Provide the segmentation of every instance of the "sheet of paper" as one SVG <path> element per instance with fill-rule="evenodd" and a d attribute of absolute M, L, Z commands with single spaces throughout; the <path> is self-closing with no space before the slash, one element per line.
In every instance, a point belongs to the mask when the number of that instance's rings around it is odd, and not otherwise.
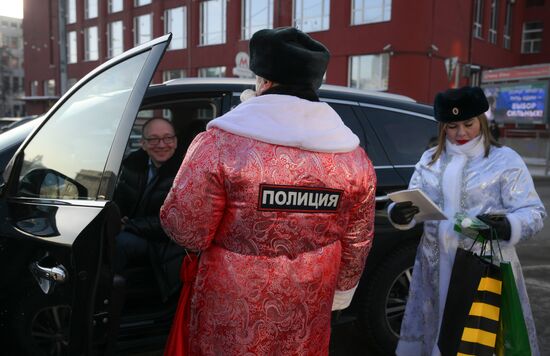
<path fill-rule="evenodd" d="M 447 220 L 448 218 L 438 206 L 426 195 L 419 189 L 412 189 L 408 190 L 404 190 L 395 192 L 388 194 L 388 196 L 392 201 L 397 202 L 412 201 L 413 205 L 417 206 L 421 212 L 415 215 L 414 219 L 418 222 L 429 220 Z"/>

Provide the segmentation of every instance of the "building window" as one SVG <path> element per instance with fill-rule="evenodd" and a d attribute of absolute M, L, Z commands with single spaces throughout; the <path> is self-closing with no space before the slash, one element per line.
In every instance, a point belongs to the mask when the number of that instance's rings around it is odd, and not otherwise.
<path fill-rule="evenodd" d="M 305 32 L 312 32 L 325 30 L 329 30 L 330 8 L 330 0 L 295 0 L 294 5 L 294 22 L 295 26 Z"/>
<path fill-rule="evenodd" d="M 123 52 L 123 25 L 122 21 L 115 21 L 108 24 L 108 57 L 113 57 L 118 55 Z"/>
<path fill-rule="evenodd" d="M 9 41 L 9 48 L 14 49 L 18 49 L 19 47 L 19 38 L 17 37 L 8 37 Z M 4 45 L 6 44 L 5 42 Z"/>
<path fill-rule="evenodd" d="M 12 86 L 11 81 L 9 76 L 4 76 L 2 79 L 2 87 L 7 95 L 10 95 L 13 89 L 12 90 L 11 84 Z"/>
<path fill-rule="evenodd" d="M 98 14 L 98 0 L 85 0 L 85 19 L 97 18 Z"/>
<path fill-rule="evenodd" d="M 204 1 L 200 3 L 200 44 L 203 45 L 223 44 L 226 40 L 226 0 L 210 0 L 208 1 Z"/>
<path fill-rule="evenodd" d="M 379 55 L 368 55 L 354 56 L 350 57 L 349 70 L 349 86 L 355 88 L 362 89 L 383 91 L 388 89 L 389 61 L 389 54 L 381 54 Z"/>
<path fill-rule="evenodd" d="M 242 23 L 241 38 L 245 40 L 250 39 L 255 32 L 261 29 L 268 28 L 273 28 L 273 0 L 243 0 L 242 5 Z"/>
<path fill-rule="evenodd" d="M 511 47 L 512 22 L 512 5 L 513 5 L 511 0 L 507 0 L 506 5 L 505 20 L 503 34 L 503 47 L 506 49 L 510 49 Z"/>
<path fill-rule="evenodd" d="M 76 21 L 76 0 L 66 0 L 66 20 L 68 24 L 77 22 Z"/>
<path fill-rule="evenodd" d="M 144 15 L 135 17 L 134 22 L 134 45 L 139 45 L 147 42 L 152 39 L 152 14 L 148 14 Z"/>
<path fill-rule="evenodd" d="M 33 96 L 37 96 L 38 94 L 38 88 L 39 84 L 37 80 L 33 80 L 35 81 L 31 81 L 30 86 L 30 95 Z"/>
<path fill-rule="evenodd" d="M 226 66 L 219 66 L 217 67 L 199 68 L 198 73 L 198 77 L 225 77 L 226 70 Z"/>
<path fill-rule="evenodd" d="M 50 80 L 46 80 L 43 82 L 44 88 L 44 96 L 55 96 L 55 80 L 53 79 L 48 79 Z"/>
<path fill-rule="evenodd" d="M 97 26 L 92 26 L 94 27 L 89 27 L 84 29 L 84 43 L 85 51 L 84 60 L 89 61 L 96 60 L 99 58 L 98 47 L 98 30 Z"/>
<path fill-rule="evenodd" d="M 134 0 L 134 6 L 137 7 L 149 4 L 151 3 L 151 0 Z"/>
<path fill-rule="evenodd" d="M 67 81 L 67 89 L 69 89 L 73 86 L 78 82 L 78 79 L 74 78 L 69 78 Z"/>
<path fill-rule="evenodd" d="M 186 7 L 176 7 L 178 8 L 167 9 L 164 16 L 165 26 L 165 33 L 172 32 L 172 38 L 168 49 L 182 49 L 187 47 L 187 42 L 186 19 L 187 18 L 186 11 Z"/>
<path fill-rule="evenodd" d="M 526 0 L 526 7 L 544 6 L 544 0 Z"/>
<path fill-rule="evenodd" d="M 76 31 L 72 31 L 67 33 L 67 57 L 68 63 L 76 63 L 77 61 L 77 35 Z"/>
<path fill-rule="evenodd" d="M 524 23 L 522 37 L 522 53 L 540 53 L 541 51 L 542 40 L 543 26 L 543 22 L 528 22 Z"/>
<path fill-rule="evenodd" d="M 184 69 L 172 69 L 174 70 L 169 70 L 163 71 L 163 82 L 174 79 L 183 78 L 187 77 L 186 72 Z"/>
<path fill-rule="evenodd" d="M 483 4 L 484 0 L 474 0 L 474 14 L 473 33 L 474 37 L 481 38 L 482 38 L 483 13 Z"/>
<path fill-rule="evenodd" d="M 391 18 L 392 0 L 353 0 L 352 9 L 352 25 L 356 25 L 389 21 Z"/>
<path fill-rule="evenodd" d="M 488 40 L 491 43 L 496 44 L 497 38 L 498 13 L 498 0 L 491 0 L 491 13 L 490 24 Z"/>
<path fill-rule="evenodd" d="M 123 0 L 109 0 L 108 5 L 108 11 L 109 13 L 113 13 L 118 12 L 123 10 Z"/>

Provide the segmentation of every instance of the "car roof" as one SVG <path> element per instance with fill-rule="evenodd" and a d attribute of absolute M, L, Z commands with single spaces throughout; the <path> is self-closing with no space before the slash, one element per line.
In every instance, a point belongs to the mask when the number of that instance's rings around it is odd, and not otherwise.
<path fill-rule="evenodd" d="M 424 115 L 433 116 L 433 107 L 419 103 L 409 97 L 402 95 L 383 92 L 363 90 L 341 86 L 324 84 L 319 91 L 319 96 L 324 100 L 335 100 L 365 104 L 385 106 L 389 106 L 393 108 L 418 112 Z M 144 102 L 147 103 L 157 96 L 186 93 L 227 92 L 232 92 L 239 93 L 246 89 L 254 88 L 255 84 L 255 80 L 238 78 L 180 78 L 167 81 L 161 84 L 154 84 L 150 86 L 145 96 Z"/>
<path fill-rule="evenodd" d="M 35 119 L 29 120 L 16 127 L 13 128 L 0 134 L 0 150 L 13 145 L 21 143 L 43 120 L 46 116 L 42 116 Z"/>

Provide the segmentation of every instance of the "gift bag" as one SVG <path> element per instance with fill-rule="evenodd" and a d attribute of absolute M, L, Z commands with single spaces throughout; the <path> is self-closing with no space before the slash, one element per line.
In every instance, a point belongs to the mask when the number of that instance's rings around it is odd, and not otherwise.
<path fill-rule="evenodd" d="M 495 348 L 500 309 L 501 277 L 500 269 L 488 260 L 475 254 L 469 250 L 458 248 L 456 254 L 450 280 L 438 342 L 439 350 L 443 356 L 450 355 L 455 356 L 459 353 L 471 355 L 492 355 Z"/>
<path fill-rule="evenodd" d="M 529 338 L 519 297 L 511 264 L 508 262 L 502 262 L 500 265 L 502 273 L 503 287 L 502 297 L 501 316 L 499 327 L 499 331 L 497 335 L 497 356 L 530 356 L 531 352 Z"/>
<path fill-rule="evenodd" d="M 478 286 L 463 329 L 457 353 L 465 355 L 492 356 L 495 351 L 500 315 L 502 284 L 501 269 L 497 266 L 490 263 Z"/>
<path fill-rule="evenodd" d="M 180 356 L 189 355 L 189 334 L 190 312 L 190 307 L 194 281 L 195 281 L 198 268 L 198 255 L 188 253 L 183 260 L 180 271 L 180 275 L 183 285 L 175 314 L 173 319 L 171 328 L 164 351 L 164 356 Z"/>

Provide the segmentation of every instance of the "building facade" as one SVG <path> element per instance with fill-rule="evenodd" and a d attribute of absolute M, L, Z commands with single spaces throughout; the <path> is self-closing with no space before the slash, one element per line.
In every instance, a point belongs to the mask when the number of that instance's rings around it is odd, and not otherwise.
<path fill-rule="evenodd" d="M 125 50 L 168 32 L 173 34 L 172 42 L 153 81 L 157 83 L 177 77 L 208 76 L 248 76 L 248 40 L 255 31 L 265 27 L 295 26 L 309 33 L 328 47 L 332 55 L 325 79 L 326 83 L 404 94 L 424 103 L 431 103 L 435 94 L 445 88 L 468 84 L 480 85 L 482 71 L 550 62 L 550 0 L 429 0 L 407 1 L 373 0 L 69 0 L 25 0 L 24 18 L 27 107 L 30 113 L 42 112 L 69 87 L 93 68 Z"/>
<path fill-rule="evenodd" d="M 0 16 L 0 112 L 0 116 L 5 117 L 12 117 L 23 116 L 25 113 L 25 106 L 21 98 L 24 94 L 23 46 L 23 42 L 22 19 Z"/>

